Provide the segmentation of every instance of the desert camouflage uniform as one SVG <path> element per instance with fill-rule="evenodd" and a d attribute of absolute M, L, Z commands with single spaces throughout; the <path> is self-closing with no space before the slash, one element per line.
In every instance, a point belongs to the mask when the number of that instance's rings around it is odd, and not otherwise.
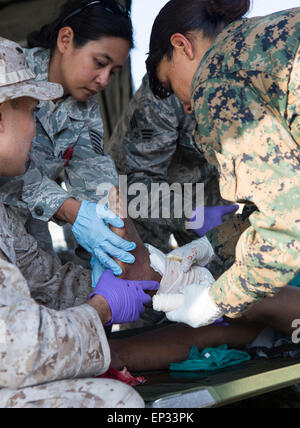
<path fill-rule="evenodd" d="M 20 219 L 11 208 L 0 204 L 0 383 L 0 408 L 19 407 L 143 407 L 143 401 L 131 388 L 118 382 L 102 379 L 94 379 L 94 377 L 106 372 L 110 364 L 110 352 L 104 329 L 97 313 L 90 305 L 86 304 L 88 296 L 91 291 L 91 283 L 90 271 L 69 263 L 63 266 L 52 257 L 40 249 L 33 237 L 26 232 Z"/>
<path fill-rule="evenodd" d="M 103 151 L 103 126 L 98 103 L 93 96 L 86 102 L 79 102 L 70 96 L 60 102 L 40 102 L 35 115 L 37 129 L 31 153 L 31 160 L 28 170 L 23 176 L 11 178 L 0 177 L 0 200 L 6 204 L 20 208 L 27 218 L 33 218 L 44 222 L 48 222 L 68 198 L 73 197 L 80 200 L 86 199 L 97 203 L 97 186 L 103 183 L 118 184 L 118 177 L 113 160 Z M 47 81 L 50 56 L 50 51 L 42 48 L 25 49 L 26 63 L 35 72 L 37 81 Z M 66 192 L 56 181 L 63 172 L 67 190 Z M 67 149 L 74 149 L 73 155 Z M 70 160 L 63 159 L 69 155 Z"/>
<path fill-rule="evenodd" d="M 236 262 L 212 287 L 211 297 L 229 316 L 235 317 L 250 304 L 266 296 L 272 296 L 288 283 L 299 272 L 300 260 L 300 54 L 299 46 L 300 32 L 300 9 L 292 9 L 264 17 L 240 20 L 227 27 L 219 36 L 201 62 L 192 84 L 192 101 L 198 125 L 195 135 L 198 147 L 205 154 L 208 161 L 219 168 L 221 196 L 225 199 L 238 202 L 249 201 L 257 207 L 257 211 L 249 215 L 250 226 L 240 238 L 236 250 Z"/>
<path fill-rule="evenodd" d="M 192 135 L 196 125 L 194 117 L 185 113 L 183 105 L 175 95 L 165 100 L 158 100 L 152 93 L 149 87 L 148 77 L 145 76 L 140 88 L 130 102 L 124 115 L 118 124 L 108 144 L 107 152 L 114 158 L 119 174 L 127 175 L 128 187 L 134 183 L 142 183 L 147 187 L 149 196 L 148 214 L 149 218 L 144 219 L 140 217 L 134 222 L 143 240 L 166 252 L 170 250 L 168 244 L 170 236 L 173 232 L 181 246 L 197 237 L 193 231 L 188 232 L 185 227 L 186 218 L 174 218 L 174 198 L 171 193 L 171 218 L 151 218 L 151 184 L 193 183 L 193 193 L 195 198 L 196 183 L 205 183 L 205 204 L 208 206 L 224 204 L 219 191 L 217 170 L 208 164 L 203 155 L 196 149 Z M 129 194 L 128 201 L 132 199 Z"/>

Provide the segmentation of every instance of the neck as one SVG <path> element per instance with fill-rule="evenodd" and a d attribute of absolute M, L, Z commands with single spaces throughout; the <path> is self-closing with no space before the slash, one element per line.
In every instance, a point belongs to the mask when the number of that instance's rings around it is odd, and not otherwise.
<path fill-rule="evenodd" d="M 55 51 L 50 61 L 49 68 L 48 76 L 49 82 L 56 83 L 58 83 L 62 85 L 64 90 L 64 96 L 62 97 L 66 97 L 68 94 L 66 89 L 66 85 L 64 81 L 60 66 L 61 62 L 59 56 L 59 54 Z"/>

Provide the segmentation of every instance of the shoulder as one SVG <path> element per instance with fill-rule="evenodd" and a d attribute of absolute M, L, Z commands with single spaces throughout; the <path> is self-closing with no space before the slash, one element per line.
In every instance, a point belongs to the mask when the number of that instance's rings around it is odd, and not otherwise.
<path fill-rule="evenodd" d="M 24 52 L 26 60 L 26 61 L 29 67 L 34 71 L 37 76 L 42 73 L 46 75 L 46 77 L 48 76 L 48 72 L 50 57 L 50 52 L 48 49 L 37 47 L 38 48 L 24 49 Z"/>
<path fill-rule="evenodd" d="M 293 60 L 299 43 L 300 31 L 300 8 L 297 8 L 279 12 L 266 16 L 239 20 L 225 28 L 217 38 L 213 45 L 203 58 L 195 75 L 193 86 L 210 78 L 237 72 L 241 70 L 254 71 L 260 71 L 274 74 L 281 73 L 284 68 L 288 74 L 289 65 Z"/>

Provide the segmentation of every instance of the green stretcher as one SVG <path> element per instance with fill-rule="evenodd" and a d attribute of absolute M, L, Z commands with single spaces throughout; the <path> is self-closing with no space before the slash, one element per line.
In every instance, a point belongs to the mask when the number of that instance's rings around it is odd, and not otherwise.
<path fill-rule="evenodd" d="M 142 375 L 147 378 L 147 383 L 136 388 L 145 401 L 148 408 L 168 408 L 172 409 L 189 408 L 215 408 L 220 407 L 284 388 L 295 384 L 300 383 L 300 360 L 284 359 L 273 359 L 271 360 L 250 360 L 240 365 L 211 372 L 191 372 L 193 373 L 164 371 L 152 372 L 143 372 Z"/>
<path fill-rule="evenodd" d="M 167 408 L 171 409 L 194 408 L 214 408 L 221 407 L 278 390 L 300 383 L 300 360 L 288 358 L 277 358 L 273 359 L 252 359 L 241 364 L 209 372 L 182 372 L 162 371 L 133 373 L 134 376 L 144 376 L 148 382 L 135 388 L 145 401 L 148 408 Z M 131 330 L 113 334 L 116 338 L 126 337 L 150 330 L 146 329 Z M 289 284 L 300 287 L 300 274 Z"/>

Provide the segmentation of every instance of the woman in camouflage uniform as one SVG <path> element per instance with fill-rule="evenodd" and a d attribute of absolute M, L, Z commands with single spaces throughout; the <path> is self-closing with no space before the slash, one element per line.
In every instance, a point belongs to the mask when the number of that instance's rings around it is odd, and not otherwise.
<path fill-rule="evenodd" d="M 182 321 L 194 326 L 210 324 L 221 315 L 236 317 L 253 303 L 267 296 L 273 296 L 280 291 L 288 295 L 290 287 L 285 287 L 299 271 L 300 261 L 300 100 L 299 88 L 300 74 L 300 9 L 292 9 L 267 16 L 249 19 L 242 18 L 249 9 L 250 0 L 192 0 L 188 2 L 172 0 L 162 10 L 154 23 L 147 66 L 151 88 L 156 95 L 163 98 L 174 92 L 184 103 L 187 111 L 193 110 L 197 120 L 196 141 L 199 148 L 204 151 L 208 161 L 217 167 L 220 173 L 220 190 L 223 198 L 235 202 L 250 202 L 257 210 L 249 217 L 250 226 L 242 235 L 236 247 L 236 262 L 210 287 L 199 288 L 192 286 L 185 289 L 185 304 L 167 317 L 171 320 Z"/>
<path fill-rule="evenodd" d="M 8 179 L 3 177 L 0 182 L 1 200 L 7 204 L 20 208 L 26 219 L 31 218 L 28 229 L 36 238 L 45 250 L 50 251 L 47 243 L 48 221 L 52 219 L 73 224 L 77 241 L 90 252 L 94 252 L 105 266 L 120 274 L 122 269 L 109 257 L 112 256 L 124 262 L 134 262 L 134 257 L 128 253 L 135 245 L 122 240 L 101 224 L 102 215 L 96 213 L 96 204 L 101 197 L 97 194 L 97 187 L 104 183 L 118 184 L 118 177 L 113 160 L 103 151 L 103 126 L 98 103 L 94 96 L 107 86 L 112 75 L 120 71 L 124 64 L 133 45 L 132 25 L 128 12 L 114 0 L 103 0 L 91 1 L 71 0 L 66 3 L 61 14 L 54 22 L 31 34 L 28 39 L 29 49 L 25 49 L 26 62 L 35 73 L 38 81 L 49 81 L 60 83 L 64 89 L 63 97 L 55 102 L 40 102 L 35 115 L 37 130 L 31 154 L 31 161 L 27 171 L 23 176 Z M 66 191 L 56 181 L 63 172 Z M 121 222 L 117 219 L 118 227 L 122 227 Z"/>

